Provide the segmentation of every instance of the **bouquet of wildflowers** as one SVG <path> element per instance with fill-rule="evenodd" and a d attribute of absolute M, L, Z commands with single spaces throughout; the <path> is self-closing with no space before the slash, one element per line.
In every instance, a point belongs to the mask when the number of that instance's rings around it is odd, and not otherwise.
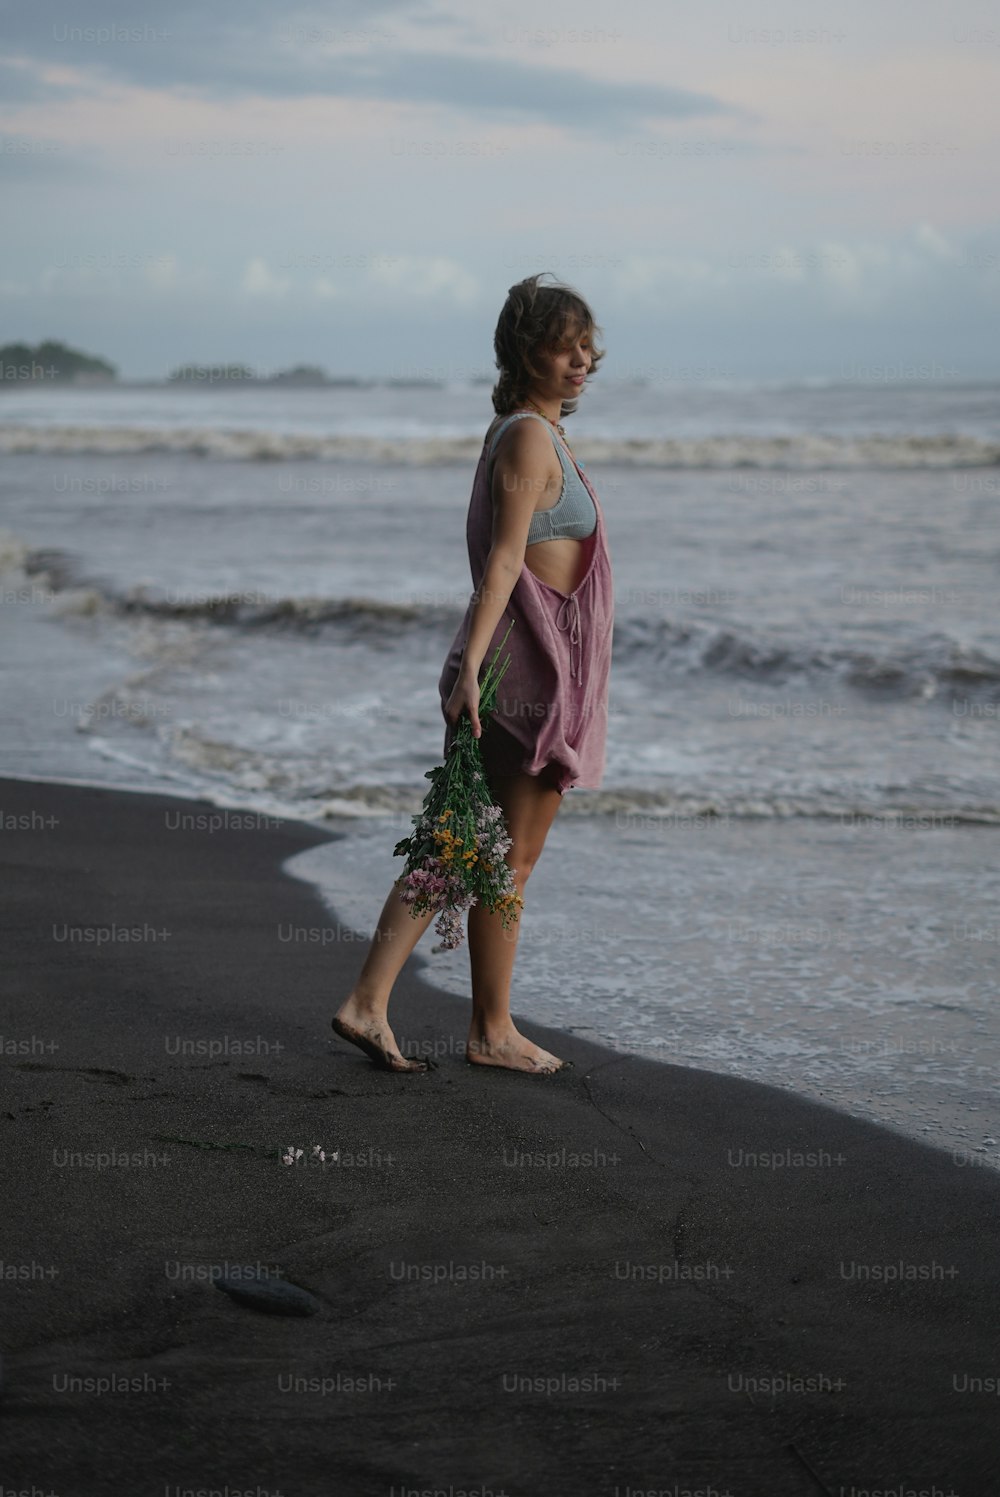
<path fill-rule="evenodd" d="M 461 716 L 446 761 L 424 775 L 432 782 L 420 814 L 412 818 L 416 830 L 395 846 L 394 855 L 407 857 L 399 895 L 414 917 L 437 911 L 436 930 L 445 949 L 456 949 L 463 940 L 462 915 L 475 903 L 500 914 L 505 929 L 513 922 L 523 901 L 514 888 L 513 871 L 504 859 L 512 844 L 500 808 L 492 800 L 470 717 Z M 480 686 L 480 721 L 494 709 L 499 682 L 511 660 L 509 655 L 500 669 L 496 665 L 513 623 L 496 651 Z"/>

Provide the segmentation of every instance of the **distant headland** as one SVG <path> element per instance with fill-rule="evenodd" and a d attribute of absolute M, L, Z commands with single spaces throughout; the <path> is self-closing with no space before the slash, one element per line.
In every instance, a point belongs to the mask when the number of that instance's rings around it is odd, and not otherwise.
<path fill-rule="evenodd" d="M 111 383 L 117 381 L 117 369 L 113 364 L 101 358 L 85 354 L 58 341 L 45 340 L 34 346 L 18 342 L 0 345 L 0 388 L 8 385 L 30 383 Z"/>
<path fill-rule="evenodd" d="M 319 365 L 301 364 L 267 374 L 241 363 L 192 363 L 180 365 L 171 370 L 164 380 L 120 381 L 116 365 L 103 358 L 83 352 L 51 339 L 33 345 L 17 342 L 0 345 L 0 389 L 30 384 L 91 385 L 183 385 L 193 387 L 238 386 L 319 388 L 420 387 L 445 388 L 450 380 L 439 371 L 421 370 L 380 378 L 331 375 Z M 455 371 L 450 378 L 464 377 L 472 385 L 494 384 L 495 375 Z"/>

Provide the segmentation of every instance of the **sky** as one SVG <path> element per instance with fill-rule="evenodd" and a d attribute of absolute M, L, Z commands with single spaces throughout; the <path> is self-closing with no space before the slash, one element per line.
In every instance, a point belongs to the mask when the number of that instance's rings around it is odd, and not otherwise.
<path fill-rule="evenodd" d="M 591 305 L 607 352 L 601 376 L 666 381 L 820 377 L 958 381 L 1000 375 L 1000 15 L 983 0 L 841 0 L 835 5 L 729 0 L 507 1 L 503 8 L 422 0 L 341 0 L 317 5 L 271 0 L 30 0 L 0 0 L 0 343 L 56 338 L 113 361 L 123 378 L 162 378 L 179 363 L 243 363 L 262 375 L 305 362 L 344 376 L 457 379 L 494 374 L 492 334 L 509 286 L 540 270 L 576 287 Z"/>

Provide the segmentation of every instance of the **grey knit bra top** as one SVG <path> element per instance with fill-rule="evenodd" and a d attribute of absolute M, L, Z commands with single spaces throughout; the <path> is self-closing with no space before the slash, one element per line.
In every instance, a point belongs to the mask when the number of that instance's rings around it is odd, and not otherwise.
<path fill-rule="evenodd" d="M 559 538 L 584 539 L 593 534 L 597 524 L 597 515 L 593 500 L 556 432 L 545 418 L 532 412 L 520 411 L 506 417 L 497 428 L 490 443 L 488 458 L 488 482 L 494 449 L 501 434 L 511 422 L 526 415 L 542 421 L 553 438 L 563 471 L 563 484 L 557 504 L 532 514 L 526 545 Z"/>

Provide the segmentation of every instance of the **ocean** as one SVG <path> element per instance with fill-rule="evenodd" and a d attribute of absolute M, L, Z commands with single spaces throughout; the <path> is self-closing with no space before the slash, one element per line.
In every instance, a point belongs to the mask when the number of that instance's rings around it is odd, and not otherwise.
<path fill-rule="evenodd" d="M 573 1030 L 617 1049 L 788 1087 L 954 1150 L 958 1162 L 999 1164 L 997 954 L 1000 947 L 1000 613 L 1000 385 L 843 380 L 795 385 L 605 380 L 602 370 L 565 426 L 604 507 L 616 584 L 607 771 L 602 789 L 569 791 L 529 887 L 515 972 L 514 1014 Z M 4 390 L 0 396 L 0 555 L 4 626 L 3 773 L 174 792 L 234 808 L 319 822 L 345 839 L 295 859 L 289 871 L 314 883 L 348 926 L 370 933 L 398 863 L 391 849 L 408 832 L 444 738 L 435 682 L 471 590 L 464 530 L 472 478 L 491 411 L 489 382 L 396 383 L 318 388 L 147 385 Z M 436 953 L 429 933 L 414 958 L 434 984 L 468 995 L 466 951 Z"/>

